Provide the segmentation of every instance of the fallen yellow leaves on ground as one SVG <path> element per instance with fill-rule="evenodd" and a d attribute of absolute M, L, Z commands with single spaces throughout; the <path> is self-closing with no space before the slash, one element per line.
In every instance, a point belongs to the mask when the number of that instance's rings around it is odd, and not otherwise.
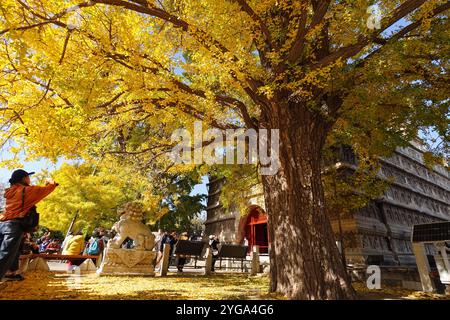
<path fill-rule="evenodd" d="M 390 287 L 384 286 L 380 289 L 368 289 L 365 283 L 360 282 L 356 283 L 353 283 L 353 286 L 358 293 L 359 297 L 363 299 L 396 299 L 419 300 L 450 300 L 450 295 L 444 295 L 411 290 L 405 289 L 401 287 Z"/>
<path fill-rule="evenodd" d="M 17 282 L 9 282 L 7 288 L 0 292 L 0 300 L 34 300 L 38 299 L 53 300 L 150 300 L 158 299 L 163 300 L 185 299 L 192 300 L 222 300 L 226 299 L 239 300 L 258 300 L 285 299 L 282 296 L 268 293 L 269 283 L 268 275 L 251 276 L 237 273 L 218 274 L 207 276 L 196 274 L 180 274 L 171 273 L 166 277 L 155 277 L 99 276 L 94 273 L 79 275 L 50 272 L 27 272 L 25 281 Z M 369 290 L 364 283 L 353 283 L 360 299 L 450 299 L 450 296 L 419 292 L 395 287 L 383 287 L 379 290 Z"/>
<path fill-rule="evenodd" d="M 175 274 L 170 274 L 166 277 L 99 276 L 94 273 L 79 275 L 49 272 L 28 272 L 24 281 L 18 282 L 9 282 L 7 288 L 0 292 L 0 299 L 24 300 L 29 299 L 47 299 L 51 300 L 62 299 L 81 299 L 85 300 L 120 299 L 126 300 L 131 299 L 136 300 L 161 299 L 165 300 L 180 299 L 216 299 L 278 299 L 282 298 L 268 293 L 268 278 L 264 276 L 252 277 L 246 274 L 218 274 L 211 276 L 207 276 L 188 274 L 179 275 Z"/>

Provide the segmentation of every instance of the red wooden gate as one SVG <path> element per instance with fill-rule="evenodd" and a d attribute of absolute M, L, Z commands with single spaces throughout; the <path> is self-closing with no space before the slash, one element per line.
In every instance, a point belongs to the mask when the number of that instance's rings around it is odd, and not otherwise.
<path fill-rule="evenodd" d="M 258 245 L 260 248 L 260 253 L 268 253 L 269 236 L 268 231 L 268 224 L 267 226 L 268 219 L 267 215 L 261 209 L 257 208 L 252 208 L 250 212 L 244 219 L 246 219 L 245 230 L 245 237 L 247 238 L 249 247 L 249 253 L 254 245 Z"/>

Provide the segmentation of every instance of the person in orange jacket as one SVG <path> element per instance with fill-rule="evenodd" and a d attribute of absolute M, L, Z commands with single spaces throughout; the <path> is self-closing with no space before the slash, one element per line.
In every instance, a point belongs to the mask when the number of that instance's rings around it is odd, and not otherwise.
<path fill-rule="evenodd" d="M 17 262 L 20 256 L 19 250 L 24 231 L 20 219 L 26 216 L 29 211 L 39 202 L 55 190 L 58 184 L 51 180 L 48 180 L 46 186 L 31 186 L 30 176 L 35 172 L 28 172 L 20 169 L 13 172 L 10 180 L 9 180 L 11 187 L 6 189 L 4 196 L 6 199 L 5 211 L 0 214 L 0 282 L 8 269 Z M 20 274 L 16 279 L 10 280 L 24 280 Z"/>

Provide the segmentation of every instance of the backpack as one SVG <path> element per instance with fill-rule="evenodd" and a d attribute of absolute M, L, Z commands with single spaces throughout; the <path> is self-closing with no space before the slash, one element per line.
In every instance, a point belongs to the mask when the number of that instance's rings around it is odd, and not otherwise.
<path fill-rule="evenodd" d="M 23 218 L 18 219 L 21 223 L 24 232 L 29 233 L 35 232 L 37 230 L 39 223 L 39 214 L 36 210 L 36 206 L 33 206 L 26 214 Z M 26 187 L 24 187 L 22 191 L 22 210 L 24 209 L 25 191 Z"/>
<path fill-rule="evenodd" d="M 100 252 L 100 248 L 99 243 L 100 239 L 95 239 L 88 247 L 86 253 L 89 255 L 98 255 Z"/>

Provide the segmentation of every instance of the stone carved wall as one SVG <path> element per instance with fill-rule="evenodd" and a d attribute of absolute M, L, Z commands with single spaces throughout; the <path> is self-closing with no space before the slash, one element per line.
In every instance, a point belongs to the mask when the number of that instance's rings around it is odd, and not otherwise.
<path fill-rule="evenodd" d="M 391 243 L 392 243 L 394 251 L 398 254 L 412 254 L 412 245 L 411 241 L 407 240 L 399 239 L 392 239 Z"/>
<path fill-rule="evenodd" d="M 422 151 L 420 151 L 412 147 L 408 147 L 406 148 L 399 148 L 398 147 L 397 152 L 414 160 L 418 162 L 423 164 L 424 162 L 423 155 Z M 450 174 L 444 167 L 440 166 L 435 166 L 434 170 L 448 179 L 450 179 Z M 433 173 L 432 172 L 427 170 L 427 171 L 433 175 Z"/>
<path fill-rule="evenodd" d="M 362 237 L 362 242 L 363 248 L 371 249 L 375 249 L 381 252 L 386 251 L 390 251 L 387 240 L 385 237 L 375 236 L 376 235 L 363 234 Z"/>
<path fill-rule="evenodd" d="M 357 215 L 368 218 L 371 218 L 382 221 L 381 220 L 380 211 L 378 207 L 377 207 L 375 203 L 369 203 L 369 205 L 365 207 L 358 209 L 354 211 L 354 214 Z"/>
<path fill-rule="evenodd" d="M 397 204 L 404 205 L 413 209 L 424 212 L 431 215 L 440 217 L 444 219 L 446 218 L 450 219 L 450 206 L 444 202 L 438 201 L 418 193 L 414 193 L 407 189 L 396 185 L 391 185 L 385 194 L 386 199 L 392 201 Z"/>
<path fill-rule="evenodd" d="M 371 203 L 366 207 L 356 210 L 351 214 L 357 225 L 357 231 L 344 234 L 344 246 L 349 250 L 349 261 L 363 261 L 371 256 L 383 255 L 385 263 L 392 263 L 402 265 L 411 265 L 415 263 L 410 238 L 413 225 L 446 220 L 450 220 L 450 174 L 441 168 L 437 168 L 433 171 L 424 166 L 421 152 L 413 148 L 398 149 L 392 157 L 386 159 L 382 159 L 379 177 L 385 179 L 393 178 L 393 182 L 381 200 L 381 207 Z M 356 163 L 348 155 L 340 158 L 352 160 L 349 164 Z M 385 233 L 380 228 L 380 224 L 386 226 Z M 432 250 L 427 247 L 427 254 L 433 254 Z"/>
<path fill-rule="evenodd" d="M 440 221 L 440 219 L 431 216 L 412 210 L 387 204 L 384 205 L 384 210 L 388 224 L 397 224 L 405 226 L 411 227 L 415 224 L 431 223 L 432 222 Z"/>
<path fill-rule="evenodd" d="M 410 173 L 402 171 L 394 166 L 384 165 L 380 171 L 380 175 L 386 179 L 393 178 L 396 183 L 411 189 L 428 197 L 441 201 L 449 203 L 450 198 L 450 192 L 447 185 L 447 189 L 440 186 L 436 184 L 431 181 Z"/>
<path fill-rule="evenodd" d="M 422 163 L 422 161 L 419 163 L 409 158 L 403 156 L 399 153 L 395 153 L 392 157 L 387 158 L 383 158 L 382 161 L 393 165 L 408 173 L 418 176 L 423 179 L 427 180 L 433 183 L 438 185 L 443 188 L 448 190 L 448 181 L 450 178 L 448 173 L 445 173 L 435 167 L 435 170 L 439 170 L 438 172 L 432 171 L 427 169 Z"/>

